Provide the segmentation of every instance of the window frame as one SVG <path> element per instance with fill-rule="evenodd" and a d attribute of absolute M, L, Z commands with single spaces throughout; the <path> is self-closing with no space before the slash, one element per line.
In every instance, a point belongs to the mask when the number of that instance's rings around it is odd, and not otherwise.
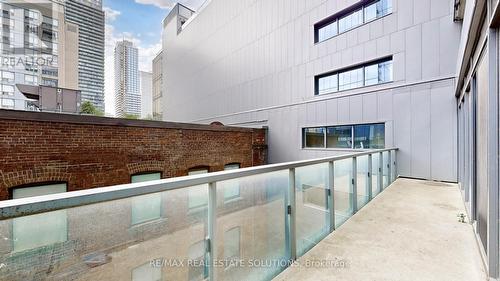
<path fill-rule="evenodd" d="M 302 149 L 305 150 L 349 150 L 347 151 L 356 150 L 360 150 L 381 149 L 379 148 L 356 148 L 355 141 L 356 136 L 355 133 L 355 128 L 358 126 L 370 126 L 383 125 L 384 131 L 384 144 L 383 148 L 387 147 L 386 146 L 386 140 L 385 136 L 386 122 L 374 122 L 370 123 L 363 123 L 347 124 L 343 124 L 324 126 L 320 126 L 302 127 L 301 129 L 302 137 Z M 351 147 L 328 147 L 328 141 L 327 143 L 328 133 L 328 128 L 335 128 L 337 127 L 350 127 L 351 135 Z M 323 147 L 307 147 L 305 131 L 305 130 L 310 128 L 323 128 L 325 133 L 324 134 L 324 138 L 325 138 Z"/>
<path fill-rule="evenodd" d="M 133 217 L 134 207 L 134 202 L 133 202 L 135 198 L 142 197 L 140 196 L 132 197 L 131 199 L 130 214 L 130 223 L 131 227 L 139 226 L 145 224 L 156 221 L 161 220 L 164 218 L 163 206 L 163 202 L 162 197 L 160 192 L 158 195 L 160 198 L 159 212 L 159 216 L 154 218 L 149 219 L 136 222 L 133 221 L 134 215 Z M 135 173 L 130 175 L 130 183 L 134 183 L 133 182 L 132 180 L 134 176 L 148 175 L 151 174 L 159 174 L 161 180 L 163 177 L 163 172 L 161 171 L 143 171 L 145 172 L 141 172 Z M 141 196 L 146 196 L 151 195 L 156 193 L 152 193 L 150 194 L 143 195 Z M 148 181 L 144 181 L 142 182 L 146 182 Z"/>
<path fill-rule="evenodd" d="M 340 11 L 314 24 L 314 43 L 315 45 L 326 41 L 353 30 L 364 25 L 379 19 L 381 19 L 392 14 L 393 12 L 393 5 L 392 0 L 387 0 L 391 2 L 391 9 L 385 14 L 375 18 L 367 20 L 366 18 L 365 9 L 370 6 L 378 2 L 386 1 L 384 0 L 363 0 Z M 361 23 L 357 25 L 351 27 L 341 32 L 339 22 L 343 18 L 348 17 L 361 10 Z M 330 25 L 335 23 L 337 31 L 336 34 L 320 41 L 319 35 L 321 29 Z"/>
<path fill-rule="evenodd" d="M 224 203 L 228 203 L 238 199 L 241 198 L 241 187 L 239 181 L 238 183 L 238 179 L 233 179 L 235 180 L 230 180 L 226 181 L 223 192 L 223 199 Z M 234 170 L 241 169 L 241 163 L 233 162 L 225 165 L 224 166 L 224 171 Z M 228 186 L 231 184 L 237 186 L 238 192 L 238 194 L 233 196 L 227 197 L 226 196 L 226 188 L 230 188 L 235 186 Z M 238 168 L 225 169 L 229 166 L 236 166 L 237 164 Z"/>
<path fill-rule="evenodd" d="M 207 185 L 207 203 L 205 204 L 201 204 L 193 206 L 190 206 L 191 199 L 190 192 L 193 188 L 196 188 L 200 186 L 200 185 L 195 186 L 191 186 L 187 188 L 187 202 L 188 212 L 195 212 L 207 209 L 208 207 L 208 184 L 204 184 Z M 199 165 L 201 166 L 196 166 L 188 169 L 187 173 L 188 177 L 190 172 L 195 172 L 206 171 L 207 174 L 210 173 L 210 166 L 206 165 Z M 204 173 L 199 173 L 202 174 L 206 174 Z M 193 174 L 196 175 L 198 174 Z"/>
<path fill-rule="evenodd" d="M 60 185 L 64 184 L 66 189 L 65 193 L 69 191 L 69 185 L 67 181 L 46 181 L 42 182 L 38 182 L 21 185 L 12 187 L 8 189 L 9 200 L 14 200 L 14 189 L 32 188 L 41 187 L 51 185 Z M 16 218 L 12 219 L 10 222 L 11 243 L 10 243 L 12 251 L 10 252 L 15 253 L 25 251 L 29 251 L 43 247 L 45 247 L 60 243 L 64 243 L 68 241 L 69 233 L 69 226 L 67 213 L 65 217 L 66 228 L 65 239 L 64 241 L 38 246 L 34 248 L 29 248 L 21 250 L 16 250 L 14 242 L 15 241 L 14 232 L 14 223 Z M 28 196 L 23 198 L 29 198 Z M 42 213 L 37 215 L 43 215 Z M 21 220 L 24 217 L 20 217 Z M 59 210 L 62 211 L 64 210 Z"/>
<path fill-rule="evenodd" d="M 314 96 L 320 96 L 332 94 L 340 93 L 352 90 L 381 85 L 394 82 L 394 64 L 393 55 L 370 61 L 360 64 L 320 74 L 314 77 Z M 391 62 L 392 66 L 391 77 L 390 81 L 386 81 L 378 83 L 372 84 L 367 85 L 366 80 L 366 68 L 376 65 L 379 66 L 379 65 L 387 62 Z M 341 74 L 347 73 L 354 70 L 361 70 L 362 79 L 361 80 L 362 85 L 361 86 L 343 89 L 340 89 L 340 78 Z M 329 92 L 321 93 L 319 86 L 322 78 L 330 77 L 337 75 L 337 91 L 333 91 Z"/>
<path fill-rule="evenodd" d="M 226 261 L 233 261 L 237 259 L 241 258 L 241 244 L 242 238 L 241 240 L 242 232 L 241 226 L 236 226 L 226 230 L 224 233 L 223 241 L 224 253 L 224 260 Z M 237 230 L 238 232 L 238 255 L 226 256 L 226 250 L 225 252 L 226 244 L 226 234 L 232 231 L 236 231 Z M 230 263 L 226 264 L 225 269 L 231 268 L 232 264 L 233 263 L 229 262 Z"/>

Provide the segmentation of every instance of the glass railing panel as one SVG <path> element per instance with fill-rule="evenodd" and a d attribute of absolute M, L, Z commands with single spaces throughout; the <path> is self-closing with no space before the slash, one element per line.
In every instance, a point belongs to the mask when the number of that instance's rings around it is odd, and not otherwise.
<path fill-rule="evenodd" d="M 335 219 L 336 228 L 345 222 L 353 213 L 353 201 L 352 178 L 352 159 L 344 159 L 346 160 L 334 161 L 334 197 Z"/>
<path fill-rule="evenodd" d="M 356 161 L 357 163 L 357 206 L 358 210 L 364 206 L 369 202 L 369 191 L 370 185 L 369 187 L 368 166 L 368 155 L 365 156 L 357 157 Z"/>
<path fill-rule="evenodd" d="M 144 280 L 145 276 L 153 280 L 203 280 L 207 275 L 207 269 L 204 264 L 206 254 L 205 238 L 207 234 L 207 186 L 192 187 L 198 195 L 198 201 L 204 201 L 205 205 L 193 210 L 189 208 L 189 188 L 175 190 L 139 196 L 17 218 L 0 221 L 0 265 L 0 280 Z M 38 230 L 27 232 L 27 228 Z M 17 230 L 23 230 L 22 235 Z"/>
<path fill-rule="evenodd" d="M 297 248 L 297 255 L 301 256 L 325 237 L 329 232 L 329 218 L 330 214 L 328 206 L 328 162 L 322 164 L 312 165 L 298 168 L 295 170 L 296 196 L 296 226 Z"/>
<path fill-rule="evenodd" d="M 390 184 L 389 173 L 390 166 L 389 163 L 389 151 L 386 151 L 382 153 L 383 155 L 383 170 L 382 168 L 383 174 L 383 188 L 385 188 Z"/>
<path fill-rule="evenodd" d="M 290 256 L 287 244 L 286 223 L 288 218 L 287 214 L 288 170 L 281 171 L 246 177 L 221 182 L 217 182 L 217 196 L 216 241 L 215 245 L 217 258 L 215 267 L 217 280 L 270 280 L 285 268 Z"/>
<path fill-rule="evenodd" d="M 396 159 L 396 152 L 397 151 L 393 150 L 391 152 L 391 182 L 395 181 L 397 177 L 397 176 L 396 165 L 395 167 L 394 163 Z"/>
<path fill-rule="evenodd" d="M 373 154 L 372 155 L 372 178 L 372 196 L 373 198 L 380 193 L 381 188 L 379 184 L 380 172 L 380 155 L 379 153 L 375 153 Z"/>

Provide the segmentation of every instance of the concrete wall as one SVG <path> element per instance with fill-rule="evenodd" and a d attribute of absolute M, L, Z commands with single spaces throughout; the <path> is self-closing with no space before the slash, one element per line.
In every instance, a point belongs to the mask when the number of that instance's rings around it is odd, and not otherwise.
<path fill-rule="evenodd" d="M 153 118 L 153 98 L 152 94 L 153 86 L 153 82 L 152 73 L 150 72 L 139 71 L 140 81 L 141 108 L 141 118 Z"/>
<path fill-rule="evenodd" d="M 456 181 L 456 111 L 453 91 L 460 32 L 459 25 L 453 22 L 453 0 L 393 0 L 393 13 L 321 43 L 314 44 L 314 24 L 358 2 L 353 0 L 347 1 L 323 0 L 307 1 L 249 0 L 245 1 L 213 0 L 177 33 L 176 21 L 172 20 L 165 25 L 163 35 L 165 81 L 164 86 L 164 119 L 169 120 L 207 123 L 216 120 L 229 124 L 269 127 L 270 163 L 344 153 L 338 150 L 305 150 L 301 148 L 301 127 L 306 126 L 380 122 L 386 122 L 386 146 L 399 146 L 400 175 L 450 181 Z M 393 55 L 394 65 L 394 83 L 347 91 L 331 95 L 314 96 L 314 77 L 319 74 L 376 59 Z"/>

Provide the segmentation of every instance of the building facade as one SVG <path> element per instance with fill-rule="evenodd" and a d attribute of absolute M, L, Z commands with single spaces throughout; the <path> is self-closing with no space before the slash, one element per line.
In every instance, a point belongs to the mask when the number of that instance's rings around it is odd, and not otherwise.
<path fill-rule="evenodd" d="M 153 99 L 153 118 L 156 120 L 163 120 L 163 113 L 162 102 L 163 96 L 162 92 L 163 82 L 163 70 L 162 72 L 163 64 L 162 60 L 163 52 L 161 52 L 153 59 L 152 66 L 152 76 L 153 74 L 152 81 L 153 87 L 152 91 Z"/>
<path fill-rule="evenodd" d="M 104 31 L 105 17 L 101 0 L 65 0 L 65 5 L 66 19 L 79 27 L 78 46 L 78 59 L 77 63 L 78 67 L 78 88 L 82 93 L 82 100 L 91 102 L 100 110 L 104 112 Z"/>
<path fill-rule="evenodd" d="M 398 147 L 398 174 L 402 176 L 459 183 L 468 213 L 468 218 L 474 229 L 490 278 L 497 281 L 500 277 L 499 136 L 499 42 L 500 11 L 498 1 L 443 0 L 423 1 L 412 0 L 348 1 L 323 0 L 309 1 L 235 1 L 213 0 L 184 24 L 175 21 L 175 10 L 164 27 L 163 42 L 165 83 L 164 108 L 170 108 L 163 118 L 170 120 L 198 122 L 202 123 L 217 120 L 227 124 L 269 127 L 270 162 L 316 157 L 368 148 Z"/>
<path fill-rule="evenodd" d="M 141 117 L 141 105 L 140 86 L 138 64 L 138 49 L 134 47 L 132 42 L 124 40 L 117 43 L 115 47 L 114 54 L 115 86 L 115 113 L 117 117 L 133 116 L 137 117 Z"/>
<path fill-rule="evenodd" d="M 153 105 L 152 86 L 153 88 L 152 74 L 151 72 L 139 71 L 140 81 L 140 85 L 141 107 L 141 118 L 153 119 Z"/>
<path fill-rule="evenodd" d="M 333 155 L 370 148 L 398 147 L 399 173 L 403 176 L 457 182 L 457 122 L 454 92 L 457 53 L 460 36 L 460 24 L 453 20 L 453 0 L 421 1 L 396 0 L 366 1 L 339 1 L 333 0 L 297 1 L 245 1 L 213 0 L 183 24 L 175 10 L 166 18 L 163 31 L 164 107 L 164 120 L 206 123 L 217 121 L 227 124 L 246 126 L 267 126 L 269 130 L 269 161 L 273 163 Z"/>
<path fill-rule="evenodd" d="M 77 26 L 65 20 L 64 7 L 62 1 L 29 1 L 25 2 L 15 1 L 1 1 L 0 6 L 1 12 L 0 19 L 3 24 L 0 48 L 1 49 L 2 63 L 0 67 L 1 76 L 0 108 L 27 110 L 37 110 L 29 106 L 29 103 L 14 85 L 18 84 L 39 85 L 54 87 L 60 87 L 76 89 L 78 85 L 78 71 L 76 63 L 77 59 L 78 42 L 77 40 L 79 31 Z"/>

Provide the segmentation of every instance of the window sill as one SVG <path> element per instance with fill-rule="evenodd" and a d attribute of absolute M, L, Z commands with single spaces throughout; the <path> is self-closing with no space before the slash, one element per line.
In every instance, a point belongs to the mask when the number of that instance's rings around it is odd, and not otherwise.
<path fill-rule="evenodd" d="M 131 224 L 130 229 L 135 229 L 143 227 L 154 224 L 158 224 L 166 221 L 168 219 L 164 217 L 159 217 L 161 218 L 157 218 L 142 222 L 134 224 Z"/>
<path fill-rule="evenodd" d="M 230 198 L 226 200 L 224 200 L 224 205 L 229 204 L 230 204 L 241 201 L 244 199 L 240 196 L 236 197 Z"/>
<path fill-rule="evenodd" d="M 322 97 L 327 96 L 334 95 L 338 94 L 340 96 L 344 96 L 348 94 L 350 93 L 348 92 L 354 92 L 359 90 L 368 89 L 372 88 L 377 89 L 378 86 L 383 86 L 388 85 L 392 83 L 394 83 L 394 81 L 388 81 L 390 82 L 385 82 L 371 85 L 358 87 L 356 88 L 349 89 L 332 92 L 321 94 L 314 94 L 314 97 Z"/>
<path fill-rule="evenodd" d="M 329 151 L 348 152 L 366 152 L 371 150 L 378 149 L 378 148 L 359 149 L 354 148 L 302 148 L 302 150 L 308 151 Z"/>
<path fill-rule="evenodd" d="M 199 214 L 203 212 L 207 212 L 208 208 L 207 204 L 202 206 L 200 206 L 189 208 L 187 214 L 190 215 L 195 215 Z"/>

